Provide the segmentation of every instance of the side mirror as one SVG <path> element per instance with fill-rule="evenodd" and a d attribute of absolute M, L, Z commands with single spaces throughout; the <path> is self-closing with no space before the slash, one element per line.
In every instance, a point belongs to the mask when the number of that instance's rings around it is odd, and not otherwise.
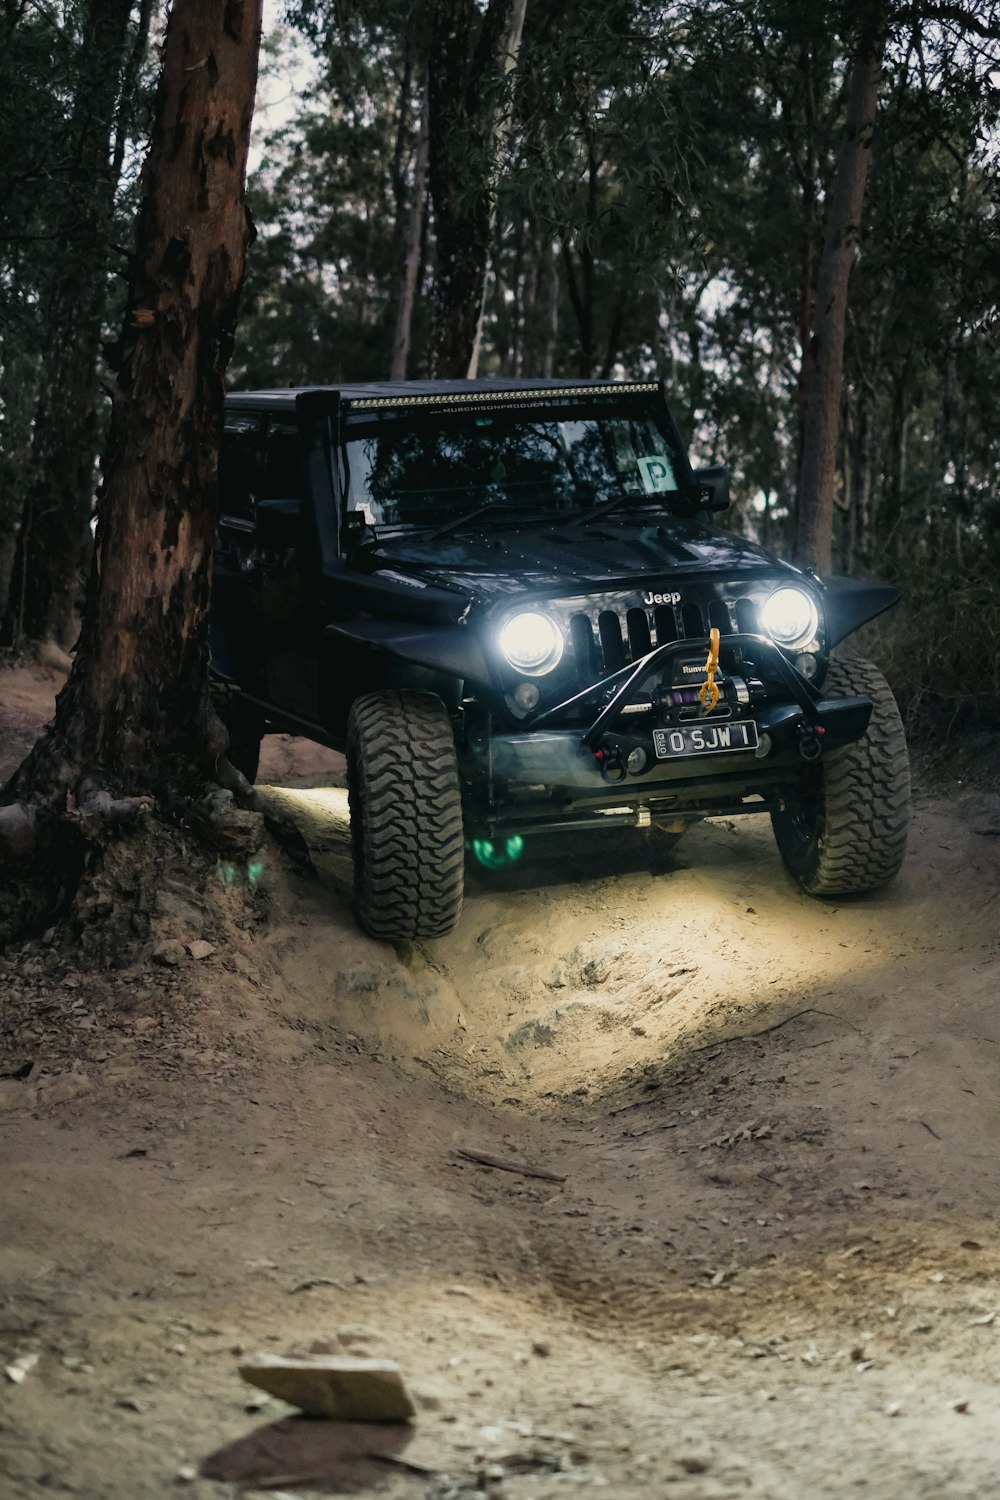
<path fill-rule="evenodd" d="M 258 544 L 268 550 L 283 551 L 298 545 L 301 537 L 302 500 L 296 499 L 273 499 L 259 502 L 256 509 L 256 527 Z"/>
<path fill-rule="evenodd" d="M 727 509 L 730 504 L 730 484 L 728 470 L 720 465 L 696 470 L 693 475 L 698 491 L 699 505 L 713 511 Z"/>

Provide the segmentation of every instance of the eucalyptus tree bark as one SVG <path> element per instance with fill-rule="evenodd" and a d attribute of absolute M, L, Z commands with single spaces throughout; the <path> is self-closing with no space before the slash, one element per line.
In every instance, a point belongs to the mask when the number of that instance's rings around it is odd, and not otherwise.
<path fill-rule="evenodd" d="M 52 271 L 42 299 L 42 321 L 50 340 L 45 356 L 45 376 L 36 414 L 12 589 L 4 638 L 15 647 L 25 638 L 71 644 L 93 492 L 97 437 L 97 368 L 105 306 L 112 216 L 120 166 L 113 141 L 121 112 L 125 64 L 129 48 L 131 0 L 89 0 L 80 47 L 80 65 L 68 135 L 71 154 L 65 165 L 59 215 L 52 227 Z"/>
<path fill-rule="evenodd" d="M 819 268 L 810 353 L 812 373 L 806 408 L 798 497 L 796 560 L 828 573 L 832 563 L 834 501 L 849 280 L 858 249 L 862 211 L 888 25 L 888 6 L 879 0 L 864 11 L 848 85 L 846 119 L 826 211 L 825 237 Z"/>
<path fill-rule="evenodd" d="M 206 787 L 224 744 L 214 734 L 207 679 L 207 618 L 224 371 L 230 354 L 249 231 L 244 201 L 244 179 L 257 72 L 261 19 L 261 0 L 174 0 L 165 37 L 153 135 L 143 170 L 136 244 L 124 325 L 118 348 L 118 378 L 106 455 L 96 553 L 79 647 L 68 683 L 59 698 L 55 720 L 2 793 L 0 843 L 26 857 L 41 825 L 85 817 L 120 819 L 151 805 L 174 809 Z"/>
<path fill-rule="evenodd" d="M 434 0 L 428 97 L 430 130 L 429 179 L 434 212 L 436 264 L 429 360 L 431 375 L 463 378 L 475 372 L 495 203 L 496 183 L 509 127 L 511 75 L 517 60 L 527 0 L 490 0 L 484 13 L 473 0 Z"/>

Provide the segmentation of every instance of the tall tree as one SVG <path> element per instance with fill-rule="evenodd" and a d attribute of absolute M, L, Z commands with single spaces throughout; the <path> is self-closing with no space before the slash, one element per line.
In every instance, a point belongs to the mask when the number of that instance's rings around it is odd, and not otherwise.
<path fill-rule="evenodd" d="M 0 7 L 0 625 L 4 619 L 30 458 L 35 413 L 43 375 L 43 350 L 48 344 L 41 305 L 47 287 L 55 225 L 61 213 L 62 185 L 71 151 L 68 129 L 79 63 L 83 3 L 67 3 L 59 8 L 34 6 L 27 0 L 4 0 Z"/>
<path fill-rule="evenodd" d="M 436 252 L 433 323 L 429 359 L 432 375 L 465 378 L 478 364 L 478 344 L 492 231 L 495 220 L 496 190 L 509 128 L 513 72 L 521 42 L 526 0 L 490 0 L 484 11 L 472 0 L 432 0 L 429 88 L 429 180 L 434 212 Z"/>
<path fill-rule="evenodd" d="M 142 198 L 100 507 L 97 549 L 79 648 L 52 725 L 5 788 L 0 816 L 0 846 L 25 868 L 37 846 L 61 845 L 64 863 L 82 868 L 81 828 L 135 815 L 152 805 L 165 810 L 198 794 L 212 777 L 221 747 L 208 699 L 206 622 L 216 509 L 216 471 L 225 368 L 230 352 L 249 231 L 244 202 L 244 178 L 256 80 L 261 21 L 261 0 L 174 0 L 168 22 L 153 134 L 142 177 Z M 35 892 L 42 905 L 53 892 Z"/>
<path fill-rule="evenodd" d="M 849 279 L 859 248 L 862 212 L 889 19 L 887 0 L 873 0 L 860 14 L 856 46 L 851 58 L 845 124 L 827 208 L 824 244 L 819 266 L 812 333 L 809 352 L 811 372 L 805 415 L 799 483 L 796 551 L 797 559 L 827 573 L 832 568 L 834 494 L 837 466 Z"/>
<path fill-rule="evenodd" d="M 115 144 L 126 136 L 136 69 L 145 45 L 151 4 L 144 0 L 135 41 L 130 34 L 131 0 L 89 0 L 84 18 L 66 158 L 53 222 L 49 227 L 53 251 L 41 296 L 41 322 L 50 339 L 44 354 L 45 376 L 36 413 L 21 522 L 6 636 L 16 646 L 22 638 L 53 639 L 65 647 L 73 641 L 80 572 L 85 562 L 97 442 L 97 366 L 108 291 L 107 280 L 113 212 L 122 156 Z"/>
<path fill-rule="evenodd" d="M 385 377 L 390 366 L 399 305 L 398 280 L 405 262 L 411 201 L 419 196 L 418 183 L 409 188 L 422 81 L 427 73 L 423 10 L 387 0 L 384 5 L 302 5 L 297 17 L 315 52 L 318 73 L 292 123 L 266 137 L 264 158 L 249 183 L 249 202 L 260 231 L 242 300 L 239 337 L 234 359 L 234 379 L 249 385 Z M 416 297 L 411 324 L 419 344 L 424 320 Z M 421 259 L 426 213 L 418 214 L 417 270 Z"/>
<path fill-rule="evenodd" d="M 426 186 L 429 143 L 429 115 L 425 97 L 422 103 L 411 194 L 406 216 L 406 224 L 402 247 L 402 263 L 389 375 L 392 380 L 405 379 L 407 375 L 413 325 L 413 315 L 421 263 L 426 221 Z"/>

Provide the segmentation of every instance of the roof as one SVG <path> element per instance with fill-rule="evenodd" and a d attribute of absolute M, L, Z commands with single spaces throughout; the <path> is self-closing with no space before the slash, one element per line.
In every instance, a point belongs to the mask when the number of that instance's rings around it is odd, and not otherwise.
<path fill-rule="evenodd" d="M 611 396 L 656 393 L 661 389 L 656 381 L 644 382 L 491 379 L 487 380 L 423 380 L 296 387 L 230 393 L 225 400 L 228 410 L 248 408 L 288 412 L 294 410 L 299 395 L 337 395 L 356 410 L 434 405 L 493 405 L 530 396 L 607 394 Z"/>

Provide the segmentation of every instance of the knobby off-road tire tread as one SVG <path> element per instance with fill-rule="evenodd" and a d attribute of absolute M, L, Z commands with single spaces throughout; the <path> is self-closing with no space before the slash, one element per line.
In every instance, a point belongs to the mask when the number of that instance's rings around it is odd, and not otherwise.
<path fill-rule="evenodd" d="M 361 926 L 375 938 L 394 940 L 439 937 L 452 930 L 462 909 L 464 875 L 464 842 L 460 787 L 452 728 L 442 701 L 432 694 L 401 690 L 375 693 L 356 700 L 349 716 L 347 752 L 350 808 L 355 877 L 355 912 Z"/>
<path fill-rule="evenodd" d="M 905 734 L 894 697 L 884 677 L 872 663 L 861 659 L 841 659 L 831 662 L 824 691 L 826 697 L 866 696 L 872 700 L 873 710 L 869 728 L 863 738 L 822 758 L 817 835 L 808 854 L 804 855 L 783 813 L 774 814 L 772 820 L 782 858 L 801 887 L 810 895 L 827 897 L 861 894 L 887 882 L 899 871 L 904 858 L 909 822 L 910 776 Z"/>

